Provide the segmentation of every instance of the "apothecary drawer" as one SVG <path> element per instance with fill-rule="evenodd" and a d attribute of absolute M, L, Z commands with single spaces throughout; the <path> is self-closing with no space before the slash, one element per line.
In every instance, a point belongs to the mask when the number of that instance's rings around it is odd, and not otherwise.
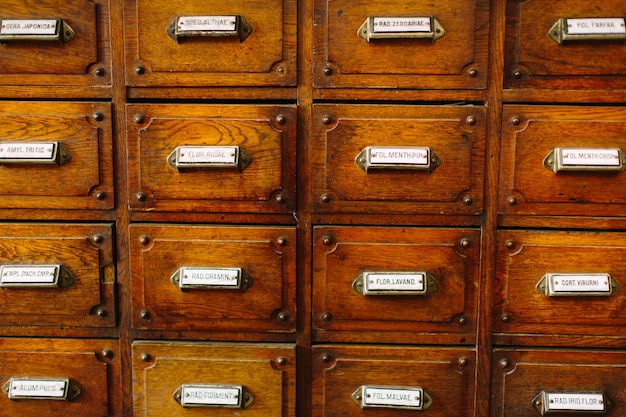
<path fill-rule="evenodd" d="M 13 209 L 63 209 L 104 210 L 114 208 L 114 185 L 112 113 L 110 104 L 97 102 L 30 102 L 0 101 L 0 208 Z"/>
<path fill-rule="evenodd" d="M 623 388 L 623 382 L 626 377 L 626 353 L 622 351 L 543 349 L 496 349 L 493 354 L 492 379 L 492 417 L 532 417 L 548 415 L 576 415 L 593 416 L 597 415 L 616 416 L 623 415 L 626 407 L 626 394 Z"/>
<path fill-rule="evenodd" d="M 128 104 L 127 108 L 129 163 L 128 183 L 130 208 L 134 211 L 285 213 L 295 209 L 296 124 L 296 108 L 289 105 L 168 105 Z"/>
<path fill-rule="evenodd" d="M 314 88 L 373 88 L 454 89 L 485 89 L 487 76 L 489 2 L 482 0 L 449 0 L 418 4 L 409 0 L 386 0 L 377 2 L 346 0 L 334 1 L 316 0 L 313 30 L 314 38 Z"/>
<path fill-rule="evenodd" d="M 428 334 L 430 343 L 446 334 L 450 337 L 446 343 L 473 343 L 476 326 L 476 300 L 478 287 L 480 235 L 479 230 L 438 228 L 318 226 L 314 228 L 313 267 L 313 327 L 317 338 L 324 340 L 345 340 L 365 342 L 424 340 L 420 335 Z"/>
<path fill-rule="evenodd" d="M 626 234 L 617 232 L 581 231 L 501 230 L 497 236 L 496 290 L 494 302 L 494 331 L 508 334 L 577 335 L 622 335 L 626 319 L 623 307 L 626 297 L 623 289 L 626 281 L 626 266 L 623 261 L 626 257 Z"/>
<path fill-rule="evenodd" d="M 38 416 L 64 417 L 69 416 L 121 416 L 121 395 L 122 389 L 119 341 L 112 340 L 68 339 L 8 338 L 0 340 L 0 382 L 2 389 L 0 396 L 0 407 L 3 416 L 11 417 Z"/>
<path fill-rule="evenodd" d="M 132 224 L 130 228 L 130 254 L 133 309 L 132 322 L 136 329 L 153 330 L 169 330 L 290 333 L 295 331 L 295 263 L 296 245 L 295 228 L 266 226 L 220 226 L 198 225 L 189 226 L 156 224 Z"/>
<path fill-rule="evenodd" d="M 623 216 L 626 197 L 626 107 L 505 105 L 503 115 L 499 209 L 501 214 L 584 216 Z"/>
<path fill-rule="evenodd" d="M 455 214 L 474 215 L 482 212 L 486 116 L 484 106 L 433 106 L 316 104 L 313 110 L 312 186 L 313 194 L 313 208 L 316 212 L 352 213 Z"/>
<path fill-rule="evenodd" d="M 0 59 L 2 63 L 0 70 L 0 85 L 11 88 L 18 97 L 20 87 L 26 99 L 26 90 L 38 88 L 42 95 L 77 97 L 111 97 L 111 66 L 109 10 L 109 0 L 79 0 L 68 2 L 60 2 L 52 0 L 39 0 L 36 4 L 15 0 L 4 0 L 0 6 Z"/>
<path fill-rule="evenodd" d="M 133 377 L 134 415 L 139 417 L 182 416 L 237 416 L 249 414 L 272 417 L 294 417 L 296 396 L 295 381 L 296 375 L 295 346 L 288 344 L 240 344 L 137 341 L 133 345 Z"/>
<path fill-rule="evenodd" d="M 421 412 L 431 416 L 473 416 L 474 403 L 473 399 L 474 391 L 475 353 L 472 349 L 452 348 L 429 348 L 402 346 L 342 345 L 320 345 L 312 347 L 312 416 L 317 417 L 374 415 L 379 416 L 409 417 Z"/>
<path fill-rule="evenodd" d="M 218 0 L 185 0 L 161 1 L 156 5 L 151 0 L 125 1 L 125 20 L 126 79 L 129 86 L 203 87 L 211 86 L 296 86 L 296 32 L 297 10 L 296 0 L 233 0 L 226 2 Z"/>
<path fill-rule="evenodd" d="M 115 297 L 116 278 L 115 247 L 113 228 L 111 224 L 66 224 L 52 223 L 40 224 L 17 223 L 2 223 L 0 227 L 0 295 L 0 324 L 4 326 L 36 326 L 52 326 L 67 329 L 74 327 L 115 327 L 117 317 Z"/>

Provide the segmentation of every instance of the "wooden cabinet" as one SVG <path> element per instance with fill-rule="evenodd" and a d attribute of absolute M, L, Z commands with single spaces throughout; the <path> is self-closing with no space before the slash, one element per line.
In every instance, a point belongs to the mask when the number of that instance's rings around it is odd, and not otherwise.
<path fill-rule="evenodd" d="M 620 416 L 626 401 L 619 387 L 626 348 L 624 278 L 626 129 L 625 0 L 529 0 L 349 0 L 78 0 L 73 2 L 5 0 L 0 7 L 0 336 L 1 414 L 25 416 L 53 415 L 136 416 L 182 415 L 307 417 L 416 415 L 482 417 L 566 414 Z M 10 396 L 14 390 L 39 390 L 40 396 Z M 49 390 L 75 393 L 70 397 L 44 397 Z"/>

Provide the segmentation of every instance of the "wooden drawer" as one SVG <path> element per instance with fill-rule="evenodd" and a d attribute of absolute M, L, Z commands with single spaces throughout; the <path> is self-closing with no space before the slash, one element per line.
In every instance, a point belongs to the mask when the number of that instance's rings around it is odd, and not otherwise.
<path fill-rule="evenodd" d="M 59 2 L 55 0 L 41 0 L 33 4 L 18 0 L 3 0 L 0 6 L 0 45 L 0 60 L 3 64 L 0 68 L 0 85 L 27 88 L 38 86 L 57 97 L 61 96 L 110 97 L 111 73 L 109 14 L 109 0 L 79 0 L 68 2 Z M 71 86 L 78 91 L 62 88 Z"/>
<path fill-rule="evenodd" d="M 295 262 L 296 246 L 295 229 L 290 227 L 171 226 L 134 224 L 130 226 L 133 326 L 138 329 L 161 330 L 203 330 L 245 332 L 295 332 Z"/>
<path fill-rule="evenodd" d="M 127 136 L 129 151 L 129 198 L 131 210 L 142 211 L 250 212 L 254 213 L 291 212 L 295 207 L 296 123 L 296 110 L 294 106 L 202 105 L 153 105 L 129 104 L 127 108 L 128 127 Z"/>
<path fill-rule="evenodd" d="M 172 0 L 156 3 L 146 0 L 125 0 L 125 21 L 126 79 L 128 86 L 166 86 L 171 87 L 192 86 L 296 86 L 296 0 L 234 0 L 226 2 L 218 0 Z"/>
<path fill-rule="evenodd" d="M 288 344 L 236 344 L 165 342 L 134 342 L 133 347 L 133 377 L 134 415 L 138 417 L 156 416 L 235 416 L 248 415 L 274 417 L 295 416 L 296 391 L 295 386 L 295 346 Z"/>
<path fill-rule="evenodd" d="M 115 291 L 116 276 L 113 251 L 114 246 L 113 227 L 107 224 L 45 224 L 3 223 L 0 229 L 0 278 L 1 282 L 0 301 L 0 324 L 4 326 L 54 326 L 66 328 L 71 327 L 114 327 L 116 320 Z"/>
<path fill-rule="evenodd" d="M 620 416 L 626 412 L 626 393 L 623 388 L 623 382 L 626 377 L 626 352 L 605 351 L 532 350 L 516 350 L 498 349 L 493 354 L 492 405 L 492 417 L 534 417 L 544 415 L 593 416 L 597 415 Z"/>
<path fill-rule="evenodd" d="M 485 134 L 485 111 L 483 107 L 466 106 L 340 105 L 321 104 L 314 106 L 313 121 L 312 175 L 313 209 L 318 212 L 437 214 L 478 214 L 482 213 Z"/>
<path fill-rule="evenodd" d="M 624 19 L 626 12 L 626 4 L 622 1 L 599 1 L 583 2 L 576 0 L 565 0 L 556 2 L 547 0 L 507 1 L 504 84 L 505 88 L 586 90 L 591 89 L 624 89 L 626 85 L 626 53 Z"/>
<path fill-rule="evenodd" d="M 623 261 L 626 257 L 626 234 L 609 232 L 539 231 L 506 230 L 498 232 L 497 241 L 496 297 L 494 304 L 494 331 L 510 333 L 600 335 L 623 335 L 626 322 L 623 306 L 626 301 L 626 295 L 623 290 L 626 283 L 626 266 Z"/>
<path fill-rule="evenodd" d="M 84 102 L 22 102 L 0 101 L 0 208 L 16 209 L 20 208 L 47 209 L 110 209 L 114 208 L 113 183 L 113 162 L 111 105 L 106 103 Z"/>
<path fill-rule="evenodd" d="M 503 116 L 499 209 L 503 214 L 546 215 L 612 216 L 623 216 L 626 201 L 626 175 L 623 171 L 626 166 L 626 107 L 595 107 L 506 105 L 504 109 Z"/>
<path fill-rule="evenodd" d="M 121 399 L 120 358 L 118 342 L 111 340 L 59 339 L 13 339 L 0 339 L 0 382 L 3 391 L 0 395 L 0 407 L 3 417 L 48 416 L 52 417 L 81 416 L 121 416 Z"/>
<path fill-rule="evenodd" d="M 424 344 L 424 333 L 429 334 L 431 343 L 435 340 L 435 333 L 451 333 L 450 343 L 473 343 L 473 334 L 476 328 L 476 302 L 480 240 L 480 231 L 469 229 L 401 228 L 381 227 L 319 227 L 314 228 L 313 313 L 313 326 L 319 338 L 330 340 L 337 337 L 352 341 L 397 341 L 408 343 L 412 338 Z"/>
<path fill-rule="evenodd" d="M 312 417 L 351 416 L 385 416 L 404 417 L 415 416 L 422 407 L 425 415 L 446 417 L 453 416 L 473 416 L 475 352 L 469 349 L 447 348 L 426 348 L 402 346 L 322 346 L 312 347 L 313 380 L 312 385 Z"/>
<path fill-rule="evenodd" d="M 314 88 L 366 88 L 371 87 L 429 89 L 481 89 L 486 87 L 488 49 L 488 0 L 447 0 L 418 4 L 410 0 L 387 0 L 374 2 L 362 0 L 315 0 L 314 31 Z"/>

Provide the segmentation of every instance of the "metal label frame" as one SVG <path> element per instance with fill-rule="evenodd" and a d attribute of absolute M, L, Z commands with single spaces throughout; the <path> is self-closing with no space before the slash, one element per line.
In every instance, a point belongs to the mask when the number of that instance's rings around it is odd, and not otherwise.
<path fill-rule="evenodd" d="M 556 174 L 562 172 L 572 171 L 577 172 L 622 172 L 626 167 L 626 155 L 618 148 L 570 148 L 556 147 L 544 158 L 543 165 Z M 568 163 L 564 160 L 570 159 L 569 154 L 572 155 L 571 159 L 583 159 L 588 154 L 590 162 L 577 164 L 572 163 Z M 604 159 L 608 162 L 603 164 L 599 162 Z M 582 155 L 583 158 L 577 158 Z"/>
<path fill-rule="evenodd" d="M 75 279 L 71 273 L 61 264 L 53 265 L 28 265 L 21 264 L 17 265 L 0 265 L 0 288 L 66 288 L 74 284 Z M 34 273 L 34 278 L 42 277 L 47 279 L 35 280 L 31 279 L 19 281 L 18 277 L 25 276 L 28 278 L 32 278 Z M 26 276 L 24 272 L 20 272 L 26 270 L 31 272 Z M 52 274 L 52 279 L 49 279 L 50 271 Z"/>
<path fill-rule="evenodd" d="M 75 32 L 63 19 L 57 18 L 51 19 L 0 19 L 0 44 L 12 41 L 57 41 L 63 44 L 70 42 L 75 36 Z M 28 34 L 24 29 L 21 33 L 12 29 L 19 29 L 8 26 L 10 25 L 35 24 L 37 22 L 42 25 L 54 22 L 55 28 L 54 33 L 39 33 L 30 31 Z"/>
<path fill-rule="evenodd" d="M 173 392 L 173 399 L 183 407 L 210 407 L 229 408 L 246 409 L 254 400 L 253 395 L 242 385 L 220 384 L 183 384 Z M 226 392 L 235 393 L 235 401 L 215 401 L 216 399 L 220 400 L 218 393 L 226 396 Z"/>
<path fill-rule="evenodd" d="M 22 142 L 0 141 L 0 165 L 5 165 L 32 164 L 37 165 L 41 164 L 46 165 L 53 165 L 62 166 L 70 161 L 71 157 L 68 151 L 62 144 L 57 141 L 49 142 Z M 7 156 L 11 154 L 19 155 L 21 153 L 26 154 L 22 157 L 16 156 Z M 16 151 L 16 148 L 24 148 L 24 150 Z M 34 156 L 39 154 L 42 156 Z"/>
<path fill-rule="evenodd" d="M 74 401 L 81 393 L 81 388 L 75 381 L 69 378 L 30 377 L 12 377 L 2 386 L 2 390 L 7 396 L 9 400 L 53 400 Z M 40 391 L 48 391 L 51 389 L 55 389 L 60 392 L 59 394 L 43 395 L 28 395 L 20 393 L 15 393 L 20 391 L 18 385 L 19 383 L 33 385 L 27 390 L 33 392 L 38 392 L 34 389 L 39 385 Z"/>
<path fill-rule="evenodd" d="M 607 297 L 612 295 L 619 290 L 619 285 L 609 274 L 605 273 L 546 273 L 539 281 L 536 285 L 536 291 L 549 297 L 560 297 L 564 296 L 577 297 L 589 297 L 602 296 Z M 594 278 L 606 280 L 608 287 L 607 291 L 579 290 L 575 290 L 576 287 L 583 287 L 589 285 L 586 283 L 580 283 L 581 280 Z M 556 281 L 564 279 L 575 281 L 571 286 L 574 290 L 566 291 L 558 289 L 559 285 Z M 576 280 L 579 280 L 578 284 Z"/>
<path fill-rule="evenodd" d="M 354 402 L 362 409 L 375 409 L 377 408 L 424 411 L 432 405 L 432 398 L 422 387 L 416 386 L 397 386 L 375 385 L 362 385 L 351 395 Z M 396 396 L 404 397 L 417 394 L 418 400 L 403 399 Z M 372 398 L 372 395 L 379 395 L 387 393 L 387 398 Z"/>
<path fill-rule="evenodd" d="M 596 391 L 542 391 L 532 399 L 533 407 L 538 411 L 541 416 L 557 414 L 570 414 L 574 413 L 595 414 L 606 414 L 612 406 L 612 401 L 604 392 Z M 554 403 L 557 397 L 561 397 L 563 402 Z M 579 401 L 570 401 L 576 397 L 580 398 Z M 568 403 L 573 407 L 567 408 Z M 585 399 L 585 402 L 580 400 Z"/>
<path fill-rule="evenodd" d="M 369 16 L 358 29 L 357 35 L 369 43 L 371 40 L 392 39 L 430 39 L 433 43 L 445 35 L 445 31 L 438 21 L 432 16 Z M 398 24 L 400 29 L 413 23 L 417 30 L 377 30 L 377 26 L 386 19 L 390 24 Z M 428 31 L 421 28 L 423 20 L 429 20 L 429 26 Z"/>
<path fill-rule="evenodd" d="M 566 42 L 573 41 L 599 41 L 622 40 L 626 40 L 626 19 L 623 17 L 610 18 L 604 17 L 591 17 L 589 18 L 560 18 L 551 28 L 548 33 L 549 37 L 560 45 Z M 623 29 L 619 31 L 615 31 L 611 32 L 607 31 L 590 31 L 574 33 L 569 29 L 570 26 L 569 21 L 579 21 L 598 22 L 602 21 L 606 23 L 613 22 L 618 23 Z"/>
<path fill-rule="evenodd" d="M 238 290 L 242 292 L 246 291 L 252 284 L 253 280 L 242 268 L 234 267 L 204 267 L 200 266 L 194 267 L 190 266 L 186 266 L 178 269 L 170 278 L 171 282 L 179 289 L 183 291 L 191 289 L 214 290 Z M 237 276 L 235 285 L 205 284 L 186 282 L 187 274 L 193 274 L 195 271 L 202 271 L 202 273 L 210 273 L 217 274 L 222 273 L 225 275 L 233 275 Z"/>
<path fill-rule="evenodd" d="M 438 290 L 438 282 L 428 273 L 424 271 L 414 272 L 390 272 L 378 271 L 376 272 L 363 272 L 353 281 L 352 288 L 357 292 L 365 296 L 383 296 L 387 295 L 400 296 L 425 296 Z M 407 277 L 422 277 L 422 288 L 412 289 L 408 288 L 404 289 L 393 289 L 393 285 L 398 283 L 389 283 L 389 289 L 374 288 L 370 284 L 372 279 L 376 279 L 376 276 L 384 277 L 383 279 L 392 279 L 388 277 L 396 277 L 393 279 L 411 279 Z M 382 287 L 385 283 L 380 284 Z M 409 286 L 413 284 L 409 283 Z"/>
<path fill-rule="evenodd" d="M 168 35 L 179 44 L 184 38 L 201 37 L 237 37 L 241 43 L 252 33 L 253 29 L 240 15 L 207 15 L 203 16 L 177 16 L 168 26 L 167 31 Z M 196 21 L 194 29 L 185 29 L 185 23 L 190 21 Z"/>
<path fill-rule="evenodd" d="M 417 170 L 432 173 L 441 163 L 439 157 L 434 153 L 430 147 L 394 146 L 367 146 L 355 157 L 355 162 L 361 169 L 367 173 L 371 170 Z M 387 159 L 387 162 L 375 162 L 374 160 L 379 153 L 384 153 L 386 152 L 395 154 L 381 159 Z M 389 162 L 394 160 L 397 162 Z"/>
<path fill-rule="evenodd" d="M 251 158 L 247 151 L 238 146 L 214 146 L 192 145 L 186 146 L 177 146 L 168 156 L 167 161 L 170 166 L 179 172 L 206 169 L 234 168 L 241 172 L 251 163 Z M 196 162 L 188 162 L 184 161 L 187 152 L 229 152 L 230 160 L 223 159 L 219 160 L 211 161 L 209 157 L 203 160 L 198 157 Z"/>

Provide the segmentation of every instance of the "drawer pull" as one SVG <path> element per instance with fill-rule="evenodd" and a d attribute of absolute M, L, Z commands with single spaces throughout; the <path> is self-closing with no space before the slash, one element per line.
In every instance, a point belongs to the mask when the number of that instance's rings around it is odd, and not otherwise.
<path fill-rule="evenodd" d="M 2 390 L 7 396 L 9 400 L 59 400 L 72 401 L 78 397 L 81 392 L 81 388 L 76 382 L 69 378 L 41 378 L 19 377 L 12 377 L 2 386 Z"/>
<path fill-rule="evenodd" d="M 553 25 L 548 34 L 550 38 L 559 44 L 570 41 L 584 41 L 593 40 L 597 41 L 618 40 L 622 40 L 626 39 L 626 27 L 625 20 L 622 16 L 621 18 L 561 18 Z"/>
<path fill-rule="evenodd" d="M 372 408 L 382 408 L 403 409 L 416 410 L 420 411 L 425 410 L 432 404 L 432 399 L 429 394 L 425 392 L 423 388 L 419 387 L 401 386 L 384 386 L 362 385 L 352 394 L 352 398 L 361 409 Z"/>
<path fill-rule="evenodd" d="M 180 146 L 168 155 L 168 164 L 178 171 L 218 168 L 235 168 L 242 172 L 250 163 L 252 157 L 243 149 L 238 146 Z"/>
<path fill-rule="evenodd" d="M 215 289 L 238 290 L 243 292 L 252 285 L 252 278 L 241 268 L 205 267 L 181 267 L 170 278 L 171 282 L 182 291 L 189 289 L 204 289 L 211 290 Z"/>
<path fill-rule="evenodd" d="M 557 147 L 552 150 L 544 159 L 543 163 L 546 168 L 556 173 L 565 171 L 598 172 L 619 172 L 623 171 L 626 165 L 626 157 L 622 151 L 618 148 L 563 148 Z"/>
<path fill-rule="evenodd" d="M 363 272 L 352 282 L 352 288 L 357 292 L 366 296 L 397 295 L 427 295 L 435 292 L 438 288 L 438 283 L 431 275 L 426 272 Z"/>
<path fill-rule="evenodd" d="M 12 41 L 57 41 L 63 44 L 70 42 L 75 36 L 74 30 L 64 20 L 58 19 L 0 19 L 0 43 L 4 43 Z"/>
<path fill-rule="evenodd" d="M 429 39 L 435 41 L 444 36 L 445 32 L 443 28 L 435 18 L 431 16 L 411 17 L 378 17 L 370 16 L 364 22 L 358 30 L 358 36 L 368 42 L 379 39 Z"/>
<path fill-rule="evenodd" d="M 75 280 L 72 274 L 62 265 L 2 265 L 0 268 L 0 288 L 54 288 L 52 287 L 66 288 L 74 284 Z"/>
<path fill-rule="evenodd" d="M 555 414 L 566 414 L 580 412 L 598 414 L 605 414 L 611 406 L 612 401 L 602 392 L 579 392 L 557 391 L 542 391 L 532 400 L 532 404 L 537 410 L 541 416 Z"/>
<path fill-rule="evenodd" d="M 58 142 L 0 142 L 0 165 L 21 164 L 44 164 L 62 166 L 71 160 L 71 156 L 65 147 Z"/>
<path fill-rule="evenodd" d="M 236 36 L 241 43 L 252 33 L 252 27 L 240 15 L 228 15 L 226 16 L 179 16 L 174 19 L 167 28 L 167 34 L 179 44 L 183 38 L 198 37 L 227 37 Z"/>
<path fill-rule="evenodd" d="M 546 273 L 536 285 L 537 291 L 549 297 L 570 296 L 581 297 L 604 296 L 610 296 L 619 289 L 618 283 L 614 281 L 609 274 L 601 273 Z"/>
<path fill-rule="evenodd" d="M 235 408 L 243 409 L 249 406 L 254 400 L 253 396 L 243 385 L 211 384 L 182 384 L 173 394 L 174 399 L 183 407 L 212 407 Z"/>
<path fill-rule="evenodd" d="M 428 147 L 403 147 L 381 146 L 367 146 L 355 158 L 356 164 L 367 173 L 371 169 L 419 170 L 431 173 L 441 164 L 439 157 Z"/>

